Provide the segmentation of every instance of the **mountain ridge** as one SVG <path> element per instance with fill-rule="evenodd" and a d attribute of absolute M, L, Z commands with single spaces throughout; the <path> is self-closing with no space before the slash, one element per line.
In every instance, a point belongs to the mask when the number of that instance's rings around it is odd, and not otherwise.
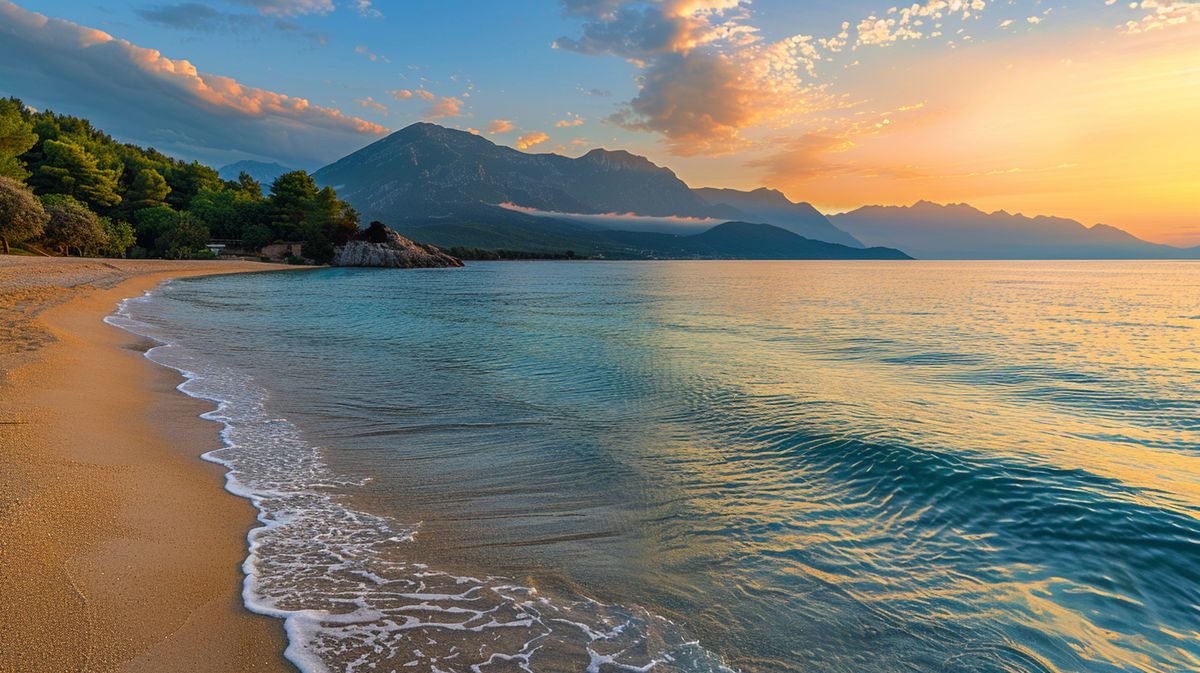
<path fill-rule="evenodd" d="M 1200 259 L 1200 247 L 1182 248 L 1143 240 L 1117 227 L 1101 223 L 1088 226 L 1076 220 L 1057 216 L 1013 214 L 1005 210 L 986 211 L 965 203 L 940 204 L 927 200 L 920 200 L 909 206 L 868 205 L 845 213 L 830 216 L 830 220 L 865 244 L 899 247 L 920 259 Z"/>

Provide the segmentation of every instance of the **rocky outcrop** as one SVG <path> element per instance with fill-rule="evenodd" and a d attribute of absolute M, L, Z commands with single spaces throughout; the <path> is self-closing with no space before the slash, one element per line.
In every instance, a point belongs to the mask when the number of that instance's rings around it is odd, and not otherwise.
<path fill-rule="evenodd" d="M 462 261 L 443 252 L 435 246 L 417 243 L 375 221 L 369 228 L 361 232 L 358 238 L 338 247 L 332 263 L 335 266 L 356 267 L 413 268 L 462 267 Z"/>

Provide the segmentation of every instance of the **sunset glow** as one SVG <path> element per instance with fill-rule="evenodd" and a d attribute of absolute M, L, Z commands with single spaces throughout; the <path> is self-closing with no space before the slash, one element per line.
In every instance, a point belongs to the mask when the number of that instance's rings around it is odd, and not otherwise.
<path fill-rule="evenodd" d="M 1080 0 L 1052 6 L 1036 0 L 928 0 L 905 7 L 860 0 L 826 5 L 775 0 L 565 0 L 559 3 L 454 3 L 416 11 L 379 3 L 290 0 L 124 6 L 111 13 L 64 0 L 25 4 L 0 2 L 0 93 L 65 112 L 85 108 L 93 118 L 125 139 L 215 163 L 251 157 L 314 169 L 415 120 L 435 120 L 526 151 L 580 155 L 593 147 L 625 148 L 672 168 L 692 186 L 773 187 L 831 213 L 869 204 L 908 204 L 923 199 L 1111 224 L 1150 240 L 1181 245 L 1200 245 L 1200 131 L 1200 3 L 1162 0 L 1123 2 Z"/>

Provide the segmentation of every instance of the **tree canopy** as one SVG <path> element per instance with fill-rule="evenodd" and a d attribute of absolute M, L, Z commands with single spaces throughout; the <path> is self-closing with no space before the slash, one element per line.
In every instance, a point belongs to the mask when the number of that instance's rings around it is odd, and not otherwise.
<path fill-rule="evenodd" d="M 175 159 L 156 150 L 116 141 L 84 119 L 30 108 L 17 99 L 0 99 L 0 175 L 13 179 L 15 185 L 0 185 L 0 196 L 10 208 L 39 207 L 24 188 L 25 181 L 36 196 L 60 195 L 71 200 L 51 199 L 45 206 L 56 223 L 42 231 L 34 214 L 2 224 L 5 241 L 22 241 L 44 235 L 55 248 L 115 255 L 188 257 L 203 251 L 209 236 L 242 241 L 245 247 L 256 250 L 274 241 L 300 241 L 306 256 L 322 263 L 332 258 L 334 246 L 349 240 L 358 229 L 359 215 L 330 188 L 320 189 L 310 175 L 300 170 L 277 177 L 265 198 L 260 183 L 243 172 L 236 181 L 222 181 L 216 170 L 203 164 Z"/>
<path fill-rule="evenodd" d="M 40 202 L 26 187 L 16 180 L 6 176 L 0 176 L 0 247 L 5 255 L 10 252 L 10 244 L 41 236 L 49 218 Z"/>
<path fill-rule="evenodd" d="M 99 217 L 82 203 L 69 195 L 59 194 L 41 196 L 42 206 L 49 217 L 44 233 L 46 241 L 67 255 L 73 247 L 80 255 L 97 253 L 106 244 L 106 236 Z"/>

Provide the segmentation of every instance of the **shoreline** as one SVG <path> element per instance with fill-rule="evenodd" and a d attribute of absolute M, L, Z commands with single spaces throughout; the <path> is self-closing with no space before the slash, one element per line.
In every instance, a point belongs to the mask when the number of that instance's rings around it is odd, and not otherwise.
<path fill-rule="evenodd" d="M 138 296 L 172 278 L 297 268 L 257 263 L 21 258 L 0 258 L 0 421 L 0 590 L 6 605 L 0 613 L 0 672 L 80 671 L 296 671 L 283 657 L 287 642 L 282 620 L 250 612 L 242 602 L 242 583 L 248 531 L 260 525 L 252 503 L 225 490 L 225 467 L 201 459 L 201 455 L 221 447 L 220 424 L 199 417 L 214 406 L 177 390 L 184 377 L 144 356 L 153 342 L 104 321 L 122 299 Z"/>

